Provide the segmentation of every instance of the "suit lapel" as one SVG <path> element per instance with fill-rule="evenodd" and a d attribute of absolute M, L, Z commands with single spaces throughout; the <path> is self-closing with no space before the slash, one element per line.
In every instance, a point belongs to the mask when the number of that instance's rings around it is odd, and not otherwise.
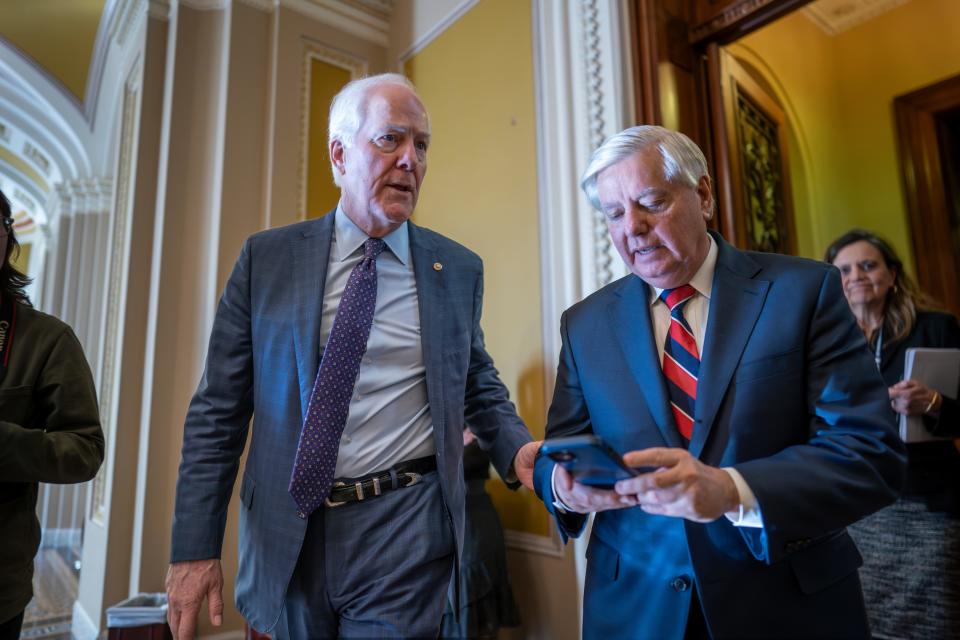
<path fill-rule="evenodd" d="M 433 265 L 441 262 L 436 245 L 431 238 L 412 222 L 408 222 L 411 251 L 418 298 L 419 316 L 421 331 L 421 344 L 426 373 L 427 392 L 438 452 L 442 449 L 443 426 L 444 416 L 442 359 L 444 346 L 443 341 L 445 318 L 444 304 L 446 285 L 446 272 L 442 269 L 437 271 Z"/>
<path fill-rule="evenodd" d="M 682 442 L 669 409 L 669 401 L 655 342 L 649 307 L 649 288 L 639 277 L 628 277 L 616 294 L 618 298 L 610 303 L 611 308 L 609 316 L 613 330 L 617 336 L 629 367 L 646 401 L 647 406 L 668 446 L 683 447 Z"/>
<path fill-rule="evenodd" d="M 311 224 L 304 225 L 301 233 L 292 238 L 294 299 L 296 303 L 294 329 L 294 338 L 301 403 L 301 418 L 306 412 L 313 386 L 319 366 L 320 347 L 319 343 L 325 281 L 334 225 L 334 213 L 332 212 Z"/>
<path fill-rule="evenodd" d="M 705 336 L 697 389 L 694 433 L 689 449 L 692 455 L 699 456 L 703 449 L 720 405 L 739 362 L 744 349 L 762 310 L 769 286 L 769 281 L 754 279 L 760 269 L 759 265 L 746 254 L 735 249 L 718 236 L 714 235 L 718 245 L 718 255 L 711 296 L 707 330 Z"/>

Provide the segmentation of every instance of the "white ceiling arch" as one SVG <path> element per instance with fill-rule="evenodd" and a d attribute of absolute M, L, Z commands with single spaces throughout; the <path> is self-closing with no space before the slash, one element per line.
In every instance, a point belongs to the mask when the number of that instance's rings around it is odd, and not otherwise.
<path fill-rule="evenodd" d="M 18 48 L 0 37 L 0 171 L 4 175 L 7 188 L 24 196 L 18 203 L 42 225 L 55 205 L 57 186 L 108 177 L 114 170 L 117 129 L 116 115 L 127 71 L 142 50 L 146 8 L 141 0 L 107 0 L 97 35 L 85 99 L 83 105 L 51 74 Z"/>
<path fill-rule="evenodd" d="M 55 196 L 55 185 L 90 174 L 92 168 L 88 148 L 91 137 L 88 122 L 77 106 L 46 73 L 4 40 L 0 39 L 0 171 L 3 175 L 3 190 L 10 199 L 15 211 L 23 211 L 41 228 L 49 222 L 49 203 Z"/>

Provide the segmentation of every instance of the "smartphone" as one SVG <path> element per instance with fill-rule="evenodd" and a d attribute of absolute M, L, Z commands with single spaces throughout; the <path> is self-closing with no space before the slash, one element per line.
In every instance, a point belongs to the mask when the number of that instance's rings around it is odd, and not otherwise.
<path fill-rule="evenodd" d="M 643 473 L 655 471 L 656 467 L 643 467 L 633 468 L 626 465 L 623 461 L 622 456 L 601 438 L 593 434 L 550 439 L 545 440 L 539 452 L 565 468 L 579 483 L 602 489 L 611 489 L 617 481 L 634 477 Z"/>

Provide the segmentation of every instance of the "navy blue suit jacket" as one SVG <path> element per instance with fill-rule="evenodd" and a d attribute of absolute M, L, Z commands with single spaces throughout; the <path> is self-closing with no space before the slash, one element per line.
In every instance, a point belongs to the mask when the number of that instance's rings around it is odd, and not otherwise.
<path fill-rule="evenodd" d="M 708 524 L 646 514 L 639 508 L 603 512 L 596 515 L 589 547 L 584 636 L 595 613 L 619 621 L 624 637 L 682 638 L 692 592 L 669 588 L 676 576 L 693 576 L 713 637 L 782 636 L 863 636 L 868 634 L 856 570 L 862 560 L 844 527 L 894 500 L 903 480 L 905 451 L 895 432 L 887 391 L 841 291 L 839 273 L 829 265 L 780 255 L 740 252 L 715 235 L 719 248 L 702 357 L 690 453 L 708 465 L 737 468 L 755 494 L 762 511 L 764 528 L 737 528 L 724 517 Z M 596 433 L 621 452 L 656 447 L 683 447 L 671 415 L 651 324 L 648 286 L 633 274 L 603 288 L 566 311 L 561 321 L 562 347 L 546 437 Z M 550 480 L 553 463 L 540 458 L 535 470 L 535 488 L 557 520 L 562 536 L 579 535 L 586 519 L 576 514 L 555 514 Z M 621 602 L 598 602 L 591 598 L 590 585 L 617 579 L 622 561 L 642 573 L 641 584 L 623 584 Z"/>
<path fill-rule="evenodd" d="M 322 301 L 334 219 L 332 213 L 322 218 L 255 234 L 246 241 L 221 298 L 211 334 L 205 370 L 187 413 L 173 528 L 172 561 L 220 557 L 227 508 L 252 414 L 252 442 L 242 478 L 239 547 L 240 563 L 236 588 L 237 607 L 254 629 L 269 630 L 276 624 L 308 523 L 299 518 L 288 485 L 303 418 L 319 365 Z M 485 349 L 480 323 L 483 290 L 482 263 L 476 254 L 440 235 L 408 222 L 411 250 L 419 301 L 423 355 L 441 487 L 459 551 L 462 547 L 464 492 L 462 468 L 462 428 L 468 422 L 500 473 L 506 478 L 517 450 L 530 439 Z"/>

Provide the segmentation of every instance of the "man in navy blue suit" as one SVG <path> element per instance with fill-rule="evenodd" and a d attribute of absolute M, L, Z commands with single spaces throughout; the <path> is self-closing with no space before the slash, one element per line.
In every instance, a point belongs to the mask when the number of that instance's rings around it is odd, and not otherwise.
<path fill-rule="evenodd" d="M 603 491 L 576 483 L 563 468 L 542 457 L 536 464 L 534 484 L 565 537 L 581 535 L 588 513 L 596 512 L 587 557 L 583 629 L 584 638 L 869 637 L 857 570 L 862 559 L 844 527 L 895 500 L 904 474 L 904 448 L 896 435 L 887 392 L 841 292 L 839 273 L 828 265 L 798 258 L 737 250 L 706 227 L 715 207 L 703 152 L 684 135 L 655 126 L 637 126 L 611 137 L 593 155 L 580 186 L 606 221 L 613 243 L 632 272 L 565 311 L 561 322 L 562 348 L 546 432 L 548 438 L 591 433 L 606 439 L 632 465 L 658 468 Z"/>
<path fill-rule="evenodd" d="M 251 626 L 280 638 L 366 637 L 436 637 L 463 540 L 465 494 L 462 467 L 462 427 L 468 422 L 504 479 L 530 484 L 536 449 L 485 349 L 480 323 L 483 289 L 481 258 L 453 241 L 410 222 L 424 176 L 431 129 L 426 110 L 409 81 L 394 73 L 351 81 L 335 98 L 330 111 L 329 150 L 334 178 L 342 193 L 338 207 L 323 218 L 255 234 L 246 241 L 222 296 L 212 330 L 206 368 L 186 417 L 167 588 L 170 599 L 169 620 L 178 640 L 192 639 L 201 602 L 207 597 L 211 621 L 218 625 L 222 611 L 220 555 L 228 504 L 253 415 L 252 440 L 241 483 L 237 607 Z"/>

